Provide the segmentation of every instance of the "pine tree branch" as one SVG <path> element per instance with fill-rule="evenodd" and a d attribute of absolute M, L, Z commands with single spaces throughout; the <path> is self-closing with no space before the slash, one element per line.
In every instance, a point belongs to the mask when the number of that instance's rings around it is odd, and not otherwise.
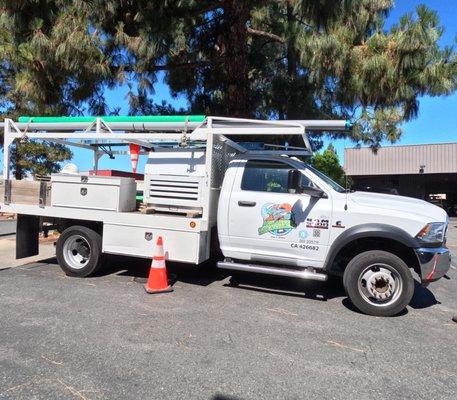
<path fill-rule="evenodd" d="M 111 67 L 112 73 L 120 69 L 126 72 L 141 73 L 147 72 L 164 71 L 182 68 L 198 68 L 217 65 L 223 63 L 223 59 L 218 60 L 207 60 L 190 62 L 178 63 L 173 63 L 162 65 L 153 65 L 147 68 L 147 71 L 138 71 L 133 65 L 113 66 Z"/>
<path fill-rule="evenodd" d="M 252 36 L 262 37 L 268 39 L 284 44 L 285 40 L 281 37 L 275 34 L 251 28 L 252 27 L 247 27 L 246 29 L 247 33 L 251 35 Z"/>
<path fill-rule="evenodd" d="M 224 61 L 221 59 L 219 60 L 207 60 L 190 62 L 178 63 L 176 64 L 172 63 L 164 65 L 155 65 L 153 66 L 153 70 L 158 71 L 164 70 L 168 70 L 180 68 L 199 68 L 209 66 L 213 66 L 219 64 L 220 64 Z"/>

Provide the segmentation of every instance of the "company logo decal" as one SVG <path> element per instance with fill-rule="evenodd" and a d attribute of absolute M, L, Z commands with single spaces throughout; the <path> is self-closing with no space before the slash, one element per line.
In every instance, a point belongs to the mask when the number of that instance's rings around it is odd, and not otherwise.
<path fill-rule="evenodd" d="M 329 220 L 327 219 L 317 219 L 307 218 L 306 221 L 306 227 L 309 228 L 324 229 L 328 229 L 329 224 Z"/>
<path fill-rule="evenodd" d="M 263 225 L 258 230 L 258 234 L 262 235 L 269 232 L 274 236 L 284 236 L 291 232 L 295 227 L 293 217 L 292 206 L 287 203 L 277 204 L 271 203 L 267 203 L 262 206 L 261 213 L 263 220 Z"/>

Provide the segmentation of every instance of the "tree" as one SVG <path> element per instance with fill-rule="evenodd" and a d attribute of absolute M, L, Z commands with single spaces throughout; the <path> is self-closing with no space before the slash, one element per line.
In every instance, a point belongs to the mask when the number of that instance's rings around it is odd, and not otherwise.
<path fill-rule="evenodd" d="M 356 123 L 351 136 L 354 140 L 376 147 L 384 140 L 396 141 L 401 135 L 400 124 L 417 116 L 419 95 L 437 96 L 451 94 L 457 86 L 457 58 L 452 48 L 440 48 L 438 43 L 443 31 L 436 14 L 423 5 L 406 15 L 388 31 L 384 27 L 385 19 L 393 5 L 393 0 L 172 0 L 156 2 L 145 0 L 73 0 L 0 0 L 0 83 L 0 104 L 9 116 L 22 113 L 72 115 L 88 112 L 99 115 L 110 112 L 104 97 L 104 88 L 119 84 L 130 83 L 129 100 L 132 114 L 156 109 L 151 98 L 156 82 L 163 74 L 174 95 L 185 95 L 189 102 L 189 112 L 229 116 L 290 119 L 323 118 L 352 118 Z M 312 140 L 316 147 L 322 146 L 321 136 L 315 135 Z M 348 133 L 331 133 L 331 137 L 342 137 Z"/>
<path fill-rule="evenodd" d="M 384 29 L 385 18 L 393 6 L 393 0 L 275 0 L 171 1 L 158 5 L 145 1 L 119 2 L 94 1 L 97 9 L 102 9 L 100 25 L 111 38 L 118 55 L 128 53 L 115 68 L 125 71 L 132 71 L 145 87 L 154 83 L 158 71 L 165 71 L 167 81 L 174 94 L 186 94 L 192 112 L 248 117 L 299 118 L 351 118 L 357 120 L 352 138 L 375 147 L 383 140 L 396 141 L 401 135 L 400 124 L 415 117 L 418 112 L 418 97 L 424 95 L 436 96 L 450 94 L 456 89 L 456 56 L 451 48 L 440 49 L 438 42 L 443 32 L 436 13 L 423 6 L 406 15 L 388 31 Z"/>
<path fill-rule="evenodd" d="M 19 0 L 21 1 L 0 1 L 0 55 L 0 80 L 1 84 L 0 103 L 4 117 L 15 118 L 21 115 L 69 115 L 82 114 L 84 104 L 94 114 L 101 114 L 107 111 L 103 96 L 103 86 L 110 83 L 109 66 L 101 50 L 102 42 L 98 33 L 89 31 L 87 16 L 79 11 L 75 3 L 63 0 L 47 1 Z M 71 158 L 72 153 L 65 147 L 59 144 L 46 144 L 33 141 L 16 141 L 13 146 L 11 158 L 16 178 L 22 178 L 26 173 L 39 174 L 58 171 L 60 161 Z"/>
<path fill-rule="evenodd" d="M 345 172 L 341 165 L 340 166 L 339 158 L 333 146 L 331 144 L 321 153 L 317 153 L 311 158 L 310 163 L 317 169 L 341 185 L 341 186 L 346 187 L 347 185 Z"/>
<path fill-rule="evenodd" d="M 60 163 L 67 160 L 71 159 L 72 155 L 71 151 L 67 147 L 54 143 L 45 143 L 27 140 L 23 141 L 18 140 L 16 143 L 11 153 L 11 158 L 14 175 L 16 179 L 22 179 L 27 173 L 31 173 L 33 175 L 44 175 L 61 171 L 60 170 Z"/>

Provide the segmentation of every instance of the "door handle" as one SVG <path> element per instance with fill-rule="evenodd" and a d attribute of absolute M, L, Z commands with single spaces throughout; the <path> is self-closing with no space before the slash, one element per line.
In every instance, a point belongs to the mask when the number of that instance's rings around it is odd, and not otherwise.
<path fill-rule="evenodd" d="M 250 201 L 238 201 L 238 205 L 244 207 L 254 207 L 256 204 L 256 202 Z"/>

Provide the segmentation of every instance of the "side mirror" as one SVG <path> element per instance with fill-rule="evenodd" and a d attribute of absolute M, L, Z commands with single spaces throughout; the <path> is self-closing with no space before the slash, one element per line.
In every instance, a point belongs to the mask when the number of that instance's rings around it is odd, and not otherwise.
<path fill-rule="evenodd" d="M 312 187 L 306 186 L 308 187 L 302 187 L 300 192 L 308 195 L 311 197 L 320 198 L 326 198 L 327 196 L 325 192 L 321 189 L 320 188 Z"/>
<path fill-rule="evenodd" d="M 320 198 L 326 198 L 327 196 L 325 192 L 321 189 L 316 187 L 304 186 L 302 181 L 303 175 L 299 170 L 294 169 L 289 171 L 288 178 L 288 187 L 289 191 L 293 191 L 296 193 L 306 194 L 311 197 Z"/>
<path fill-rule="evenodd" d="M 302 175 L 300 171 L 295 169 L 293 169 L 289 171 L 288 176 L 288 189 L 291 190 L 295 190 L 296 193 L 301 193 L 302 187 Z"/>

